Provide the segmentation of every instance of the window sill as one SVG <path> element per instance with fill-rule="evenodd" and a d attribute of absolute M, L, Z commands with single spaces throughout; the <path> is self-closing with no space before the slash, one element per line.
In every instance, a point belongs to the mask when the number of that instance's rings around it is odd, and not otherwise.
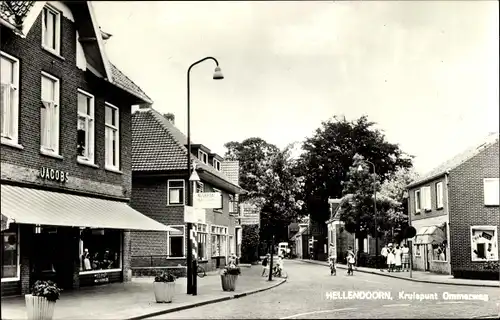
<path fill-rule="evenodd" d="M 481 263 L 488 262 L 496 262 L 500 260 L 498 259 L 472 259 L 471 262 L 483 262 Z"/>
<path fill-rule="evenodd" d="M 436 263 L 448 263 L 448 261 L 438 260 L 431 260 L 431 262 Z"/>
<path fill-rule="evenodd" d="M 168 260 L 181 259 L 186 259 L 185 255 L 184 257 L 169 257 L 165 258 Z"/>
<path fill-rule="evenodd" d="M 105 170 L 111 172 L 119 174 L 123 174 L 123 172 L 116 168 L 111 167 L 107 166 L 105 166 Z"/>
<path fill-rule="evenodd" d="M 67 60 L 59 54 L 61 53 L 58 53 L 54 50 L 43 45 L 42 44 L 42 49 L 47 52 L 54 56 L 63 61 Z"/>
<path fill-rule="evenodd" d="M 77 163 L 83 165 L 91 167 L 98 169 L 99 167 L 99 166 L 87 160 L 81 159 L 83 158 L 77 158 Z"/>
<path fill-rule="evenodd" d="M 51 157 L 62 160 L 64 159 L 63 156 L 60 155 L 54 152 L 43 149 L 40 149 L 40 154 L 44 155 L 45 156 Z"/>
<path fill-rule="evenodd" d="M 18 277 L 14 278 L 3 278 L 1 279 L 1 283 L 8 282 L 13 282 L 20 281 L 20 278 Z"/>
<path fill-rule="evenodd" d="M 445 208 L 443 207 L 440 207 L 436 208 L 436 210 L 443 210 Z"/>
<path fill-rule="evenodd" d="M 213 212 L 220 213 L 222 214 L 224 212 L 222 210 L 218 210 L 214 209 Z"/>
<path fill-rule="evenodd" d="M 177 207 L 184 206 L 184 204 L 180 203 L 178 204 L 167 204 L 168 207 Z"/>
<path fill-rule="evenodd" d="M 107 269 L 99 270 L 85 271 L 81 271 L 80 270 L 79 275 L 86 275 L 95 274 L 106 273 L 117 272 L 121 272 L 122 270 L 122 268 L 118 268 L 114 269 Z"/>
<path fill-rule="evenodd" d="M 1 144 L 4 145 L 15 148 L 22 150 L 25 148 L 21 145 L 15 142 L 14 141 L 7 138 L 2 137 L 1 140 Z"/>
<path fill-rule="evenodd" d="M 484 204 L 485 207 L 497 207 L 500 205 L 498 204 Z"/>
<path fill-rule="evenodd" d="M 431 212 L 433 210 L 431 209 L 425 209 L 424 212 L 427 213 Z"/>

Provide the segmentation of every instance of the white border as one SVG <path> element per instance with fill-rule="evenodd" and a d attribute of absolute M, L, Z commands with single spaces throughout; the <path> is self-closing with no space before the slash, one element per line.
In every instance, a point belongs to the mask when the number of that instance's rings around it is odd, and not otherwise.
<path fill-rule="evenodd" d="M 495 261 L 499 261 L 498 256 L 498 245 L 499 247 L 498 240 L 498 230 L 497 226 L 489 226 L 482 225 L 478 226 L 470 226 L 470 235 L 469 233 L 470 239 L 470 245 L 471 261 L 474 262 L 482 262 Z M 474 249 L 472 245 L 472 233 L 473 229 L 481 230 L 486 231 L 494 231 L 494 237 L 496 242 L 497 248 L 496 247 L 497 253 L 497 259 L 474 259 Z"/>
<path fill-rule="evenodd" d="M 18 225 L 17 228 L 18 229 L 17 232 L 17 277 L 3 278 L 1 278 L 1 283 L 6 282 L 11 282 L 20 281 L 20 271 L 21 267 L 20 262 L 20 240 L 21 234 L 20 225 Z"/>
<path fill-rule="evenodd" d="M 182 234 L 183 242 L 183 256 L 181 257 L 170 257 L 170 241 L 169 243 L 170 237 L 170 233 L 171 232 L 167 231 L 167 259 L 185 259 L 186 257 L 186 226 L 184 225 L 169 225 L 169 227 L 176 228 L 183 228 L 183 236 Z M 176 235 L 173 237 L 181 237 L 180 235 Z"/>

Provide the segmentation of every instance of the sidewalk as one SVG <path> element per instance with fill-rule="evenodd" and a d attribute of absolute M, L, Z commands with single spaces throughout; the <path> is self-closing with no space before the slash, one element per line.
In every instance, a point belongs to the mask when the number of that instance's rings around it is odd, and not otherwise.
<path fill-rule="evenodd" d="M 134 278 L 131 282 L 111 284 L 94 287 L 83 288 L 77 291 L 63 292 L 60 299 L 56 303 L 54 319 L 141 319 L 162 314 L 241 297 L 254 293 L 270 289 L 283 283 L 286 279 L 276 279 L 270 283 L 266 278 L 261 277 L 261 268 L 242 268 L 242 273 L 238 278 L 235 292 L 222 292 L 221 281 L 219 273 L 209 273 L 205 278 L 198 278 L 198 296 L 186 295 L 186 278 L 179 278 L 176 282 L 176 293 L 172 303 L 166 304 L 156 303 L 152 286 L 153 278 Z M 27 319 L 24 297 L 5 298 L 1 302 L 1 319 Z"/>
<path fill-rule="evenodd" d="M 381 271 L 376 269 L 363 267 L 355 267 L 354 271 L 402 279 L 410 281 L 419 282 L 452 285 L 470 286 L 487 287 L 500 287 L 500 282 L 493 280 L 457 279 L 450 275 L 443 275 L 420 271 L 412 271 L 412 278 L 409 277 L 409 272 L 393 272 Z M 324 261 L 308 260 L 304 259 L 297 259 L 300 261 L 328 266 L 328 262 Z M 347 269 L 347 266 L 342 264 L 336 264 L 337 268 L 343 269 Z"/>

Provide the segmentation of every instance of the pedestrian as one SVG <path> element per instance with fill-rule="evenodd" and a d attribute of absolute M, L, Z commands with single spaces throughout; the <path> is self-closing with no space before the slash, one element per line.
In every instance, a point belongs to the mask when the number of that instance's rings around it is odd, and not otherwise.
<path fill-rule="evenodd" d="M 262 270 L 262 276 L 264 277 L 266 273 L 267 270 L 269 270 L 269 262 L 270 254 L 267 254 L 265 258 L 263 259 L 262 264 L 263 269 Z"/>
<path fill-rule="evenodd" d="M 347 260 L 348 270 L 347 275 L 353 275 L 353 268 L 355 261 L 355 255 L 350 246 L 349 249 L 347 252 Z"/>
<path fill-rule="evenodd" d="M 409 253 L 409 249 L 407 244 L 405 244 L 403 245 L 402 254 L 402 259 L 403 271 L 409 271 L 410 266 L 409 265 L 409 258 L 410 260 Z"/>
<path fill-rule="evenodd" d="M 382 256 L 384 260 L 383 259 L 383 264 L 385 264 L 386 266 L 381 266 L 380 272 L 381 271 L 383 271 L 383 268 L 384 270 L 387 265 L 387 258 L 388 252 L 387 244 L 385 244 L 381 251 L 381 256 Z"/>
<path fill-rule="evenodd" d="M 395 251 L 395 267 L 397 272 L 399 272 L 401 271 L 402 261 L 402 251 L 399 245 L 397 245 Z"/>
<path fill-rule="evenodd" d="M 331 272 L 331 275 L 335 275 L 336 277 L 336 273 L 335 258 L 334 256 L 331 252 L 328 258 L 329 267 Z"/>
<path fill-rule="evenodd" d="M 388 253 L 387 260 L 388 268 L 388 272 L 392 272 L 394 271 L 395 257 L 395 251 L 393 247 L 393 246 L 392 242 L 388 247 Z"/>

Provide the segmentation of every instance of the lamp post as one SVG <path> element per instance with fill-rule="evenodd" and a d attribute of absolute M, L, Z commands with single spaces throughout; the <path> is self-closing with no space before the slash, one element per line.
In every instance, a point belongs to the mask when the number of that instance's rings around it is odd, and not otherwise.
<path fill-rule="evenodd" d="M 379 256 L 378 235 L 378 216 L 376 203 L 377 199 L 376 198 L 376 171 L 375 164 L 370 161 L 366 160 L 362 160 L 363 162 L 371 164 L 373 168 L 373 183 L 374 203 L 375 224 L 375 226 L 376 256 L 376 263 L 378 266 L 379 262 L 378 257 Z M 363 171 L 363 167 L 361 165 L 358 167 L 358 171 Z"/>
<path fill-rule="evenodd" d="M 213 76 L 213 80 L 220 80 L 224 78 L 220 68 L 218 62 L 215 58 L 211 57 L 207 57 L 195 62 L 188 68 L 187 75 L 187 143 L 188 147 L 187 160 L 187 205 L 192 207 L 192 191 L 191 184 L 189 180 L 191 172 L 191 152 L 190 129 L 190 72 L 193 67 L 198 64 L 206 60 L 213 60 L 216 65 Z M 193 270 L 192 244 L 191 241 L 188 241 L 187 256 L 187 295 L 197 291 L 193 287 L 193 275 L 195 275 L 196 270 Z M 187 225 L 187 234 L 190 235 L 192 228 L 192 223 L 188 222 Z"/>
<path fill-rule="evenodd" d="M 413 264 L 412 266 L 413 257 L 412 246 L 412 242 L 411 238 L 409 239 L 407 239 L 409 251 L 409 277 L 412 278 L 412 272 Z M 411 216 L 409 203 L 410 199 L 409 198 L 409 194 L 407 190 L 405 190 L 403 196 L 406 200 L 407 201 L 408 219 L 408 224 L 410 228 L 411 226 Z"/>

